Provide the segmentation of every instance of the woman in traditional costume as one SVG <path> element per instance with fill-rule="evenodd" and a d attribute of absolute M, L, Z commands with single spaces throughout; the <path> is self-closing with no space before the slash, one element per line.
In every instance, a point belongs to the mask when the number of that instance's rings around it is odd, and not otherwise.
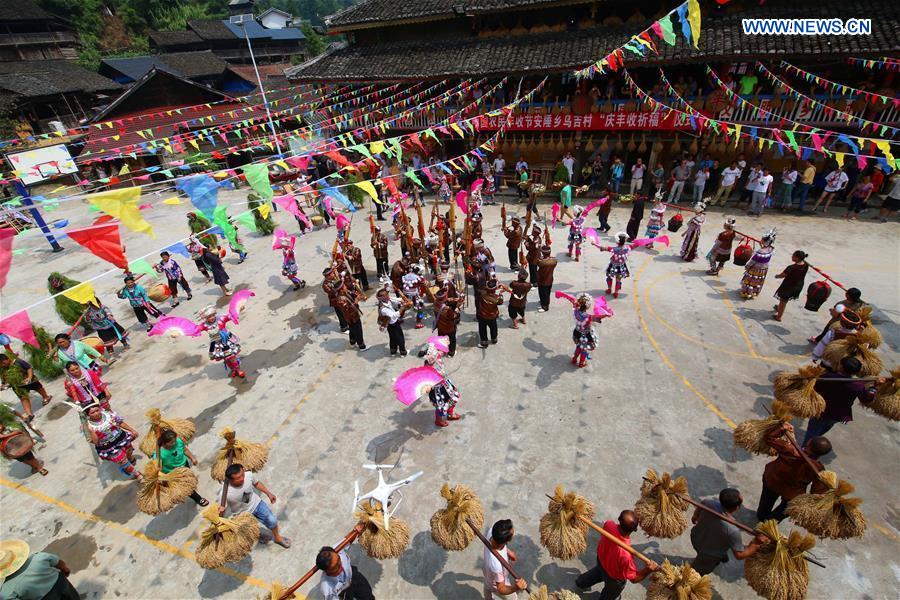
<path fill-rule="evenodd" d="M 104 410 L 97 404 L 91 404 L 85 410 L 87 417 L 86 422 L 86 431 L 100 458 L 117 464 L 122 473 L 136 480 L 143 479 L 136 467 L 134 455 L 133 442 L 138 436 L 138 432 L 131 427 L 116 413 L 110 410 Z"/>
<path fill-rule="evenodd" d="M 662 195 L 657 195 L 654 199 L 653 207 L 651 208 L 650 215 L 646 230 L 646 237 L 652 239 L 657 237 L 660 231 L 664 226 L 664 217 L 666 209 L 666 205 L 662 201 Z M 648 244 L 648 248 L 653 248 L 653 243 Z"/>
<path fill-rule="evenodd" d="M 298 266 L 296 262 L 294 251 L 294 246 L 297 240 L 293 235 L 289 238 L 283 237 L 280 242 L 283 257 L 282 268 L 282 275 L 288 278 L 293 285 L 293 290 L 298 290 L 306 286 L 306 282 L 298 277 Z"/>
<path fill-rule="evenodd" d="M 760 292 L 765 282 L 768 270 L 769 264 L 774 253 L 774 244 L 777 233 L 775 229 L 771 229 L 762 238 L 760 247 L 756 249 L 751 259 L 745 266 L 745 272 L 741 281 L 741 296 L 746 299 L 751 299 L 756 297 Z"/>
<path fill-rule="evenodd" d="M 612 255 L 606 271 L 606 279 L 607 285 L 606 294 L 613 293 L 613 297 L 617 298 L 622 285 L 622 279 L 630 277 L 630 272 L 627 263 L 627 256 L 633 248 L 632 244 L 627 244 L 628 234 L 624 232 L 620 232 L 616 234 L 617 246 L 602 246 L 595 244 L 601 251 L 609 251 Z M 615 292 L 612 291 L 613 280 L 615 280 Z"/>
<path fill-rule="evenodd" d="M 580 260 L 581 252 L 581 245 L 583 241 L 583 228 L 585 220 L 583 216 L 583 208 L 580 206 L 574 206 L 574 216 L 570 222 L 569 226 L 568 241 L 568 247 L 567 256 L 572 257 L 574 248 L 575 258 L 576 262 Z"/>
<path fill-rule="evenodd" d="M 571 362 L 581 368 L 585 367 L 592 351 L 596 348 L 596 338 L 593 331 L 592 324 L 594 320 L 594 300 L 588 293 L 582 293 L 573 299 L 563 296 L 572 303 L 575 325 L 572 336 L 575 347 Z"/>
<path fill-rule="evenodd" d="M 697 255 L 697 249 L 699 242 L 702 225 L 705 223 L 705 204 L 699 201 L 693 208 L 695 215 L 691 218 L 685 231 L 681 236 L 684 238 L 680 254 L 682 259 L 689 262 L 693 261 Z"/>
<path fill-rule="evenodd" d="M 230 377 L 244 378 L 245 374 L 240 368 L 240 360 L 239 356 L 241 349 L 238 337 L 227 329 L 227 324 L 232 318 L 227 314 L 219 315 L 214 306 L 208 306 L 199 313 L 201 320 L 199 326 L 201 330 L 207 331 L 210 340 L 209 349 L 209 358 L 213 361 L 222 361 Z"/>
<path fill-rule="evenodd" d="M 442 381 L 432 386 L 428 393 L 431 402 L 435 409 L 435 425 L 439 427 L 447 427 L 450 421 L 458 420 L 462 418 L 454 412 L 460 397 L 459 391 L 447 375 L 443 359 L 444 351 L 433 342 L 429 342 L 425 357 L 425 365 L 433 367 L 442 377 Z"/>

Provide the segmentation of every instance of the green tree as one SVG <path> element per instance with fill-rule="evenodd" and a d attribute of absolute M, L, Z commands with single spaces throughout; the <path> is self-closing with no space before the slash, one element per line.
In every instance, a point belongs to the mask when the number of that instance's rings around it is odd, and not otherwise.
<path fill-rule="evenodd" d="M 59 295 L 54 298 L 55 308 L 58 315 L 62 321 L 73 327 L 86 309 L 86 306 L 70 299 L 63 295 Z M 79 285 L 81 282 L 68 278 L 58 272 L 52 272 L 48 277 L 48 290 L 50 294 L 54 295 Z M 86 332 L 91 330 L 86 323 L 82 322 Z"/>
<path fill-rule="evenodd" d="M 63 370 L 56 360 L 56 352 L 52 353 L 49 358 L 46 352 L 55 347 L 53 338 L 45 328 L 36 325 L 32 325 L 34 333 L 41 347 L 37 349 L 29 344 L 24 344 L 24 349 L 28 357 L 28 361 L 32 366 L 37 374 L 46 379 L 54 378 L 62 375 Z"/>
<path fill-rule="evenodd" d="M 325 41 L 313 29 L 310 23 L 307 21 L 302 23 L 301 30 L 306 39 L 305 42 L 306 55 L 311 58 L 317 56 L 325 51 L 326 47 Z"/>

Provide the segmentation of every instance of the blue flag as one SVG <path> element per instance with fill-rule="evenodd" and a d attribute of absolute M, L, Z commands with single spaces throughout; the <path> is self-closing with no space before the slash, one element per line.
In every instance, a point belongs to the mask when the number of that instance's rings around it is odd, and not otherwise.
<path fill-rule="evenodd" d="M 180 180 L 176 185 L 177 189 L 187 194 L 190 198 L 191 203 L 205 216 L 212 221 L 217 202 L 217 196 L 220 184 L 208 175 L 197 175 Z"/>

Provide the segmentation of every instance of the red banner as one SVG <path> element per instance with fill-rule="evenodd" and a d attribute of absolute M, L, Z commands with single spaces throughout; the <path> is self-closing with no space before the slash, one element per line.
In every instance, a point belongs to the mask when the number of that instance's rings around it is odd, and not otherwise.
<path fill-rule="evenodd" d="M 592 113 L 583 115 L 559 114 L 538 115 L 534 114 L 516 115 L 511 119 L 508 131 L 568 131 L 617 130 L 621 129 L 636 130 L 671 130 L 690 129 L 689 119 L 682 114 L 673 112 L 645 111 L 618 111 L 610 113 Z M 481 127 L 487 129 L 497 129 L 502 123 L 504 117 L 481 117 Z"/>

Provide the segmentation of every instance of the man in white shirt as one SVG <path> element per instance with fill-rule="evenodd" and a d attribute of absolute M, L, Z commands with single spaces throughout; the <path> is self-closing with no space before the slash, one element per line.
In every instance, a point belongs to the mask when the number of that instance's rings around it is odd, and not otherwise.
<path fill-rule="evenodd" d="M 679 166 L 676 166 L 673 170 L 672 174 L 674 178 L 669 196 L 669 202 L 678 202 L 683 192 L 684 184 L 690 173 L 690 168 L 687 160 L 682 160 Z"/>
<path fill-rule="evenodd" d="M 766 205 L 766 198 L 771 195 L 772 184 L 774 179 L 770 173 L 768 168 L 764 167 L 757 175 L 754 189 L 753 189 L 750 209 L 747 214 L 759 217 Z"/>
<path fill-rule="evenodd" d="M 569 176 L 569 182 L 574 184 L 574 170 L 575 160 L 571 153 L 567 152 L 562 159 L 562 163 L 568 172 Z"/>
<path fill-rule="evenodd" d="M 388 290 L 384 288 L 377 292 L 376 297 L 378 301 L 379 315 L 378 320 L 380 327 L 387 330 L 389 337 L 389 342 L 390 352 L 392 356 L 396 355 L 399 350 L 400 356 L 407 356 L 407 351 L 405 345 L 405 336 L 401 324 L 404 312 L 409 308 L 403 301 L 398 298 L 391 298 Z"/>
<path fill-rule="evenodd" d="M 520 156 L 517 161 L 515 167 L 516 174 L 519 175 L 524 171 L 527 172 L 529 168 L 528 163 L 524 159 L 524 158 Z"/>
<path fill-rule="evenodd" d="M 706 183 L 710 176 L 708 168 L 699 168 L 696 174 L 693 185 L 693 196 L 695 205 L 703 200 L 703 195 Z"/>
<path fill-rule="evenodd" d="M 792 207 L 793 188 L 798 176 L 798 171 L 792 164 L 783 169 L 781 180 L 782 186 L 779 195 L 777 204 L 779 205 L 783 212 L 785 212 Z M 773 207 L 777 203 L 773 203 Z"/>
<path fill-rule="evenodd" d="M 263 525 L 272 531 L 274 542 L 287 549 L 291 546 L 291 540 L 280 535 L 277 519 L 269 507 L 256 492 L 257 490 L 266 495 L 272 504 L 276 503 L 276 498 L 261 481 L 256 481 L 252 473 L 247 471 L 239 463 L 234 463 L 226 469 L 225 474 L 228 485 L 226 496 L 226 506 L 231 515 L 249 512 Z M 223 516 L 227 508 L 219 506 L 219 514 Z"/>
<path fill-rule="evenodd" d="M 371 585 L 365 577 L 356 567 L 352 565 L 349 557 L 345 550 L 338 552 L 330 546 L 321 548 L 316 558 L 316 567 L 322 572 L 319 587 L 322 594 L 326 600 L 374 600 Z M 358 523 L 354 529 L 358 535 L 365 529 L 364 523 Z"/>
<path fill-rule="evenodd" d="M 498 153 L 496 157 L 493 162 L 494 180 L 494 184 L 495 190 L 499 191 L 502 183 L 503 176 L 503 172 L 505 168 L 505 161 L 503 157 L 502 153 Z"/>
<path fill-rule="evenodd" d="M 521 597 L 519 592 L 526 589 L 527 585 L 523 578 L 512 582 L 507 571 L 489 549 L 485 546 L 483 555 L 484 593 L 483 600 L 512 599 Z M 510 563 L 517 561 L 517 555 L 508 549 L 507 545 L 514 535 L 512 520 L 502 519 L 493 524 L 489 541 L 491 548 Z"/>
<path fill-rule="evenodd" d="M 762 171 L 762 163 L 757 163 L 750 168 L 749 174 L 743 191 L 736 206 L 737 208 L 741 208 L 745 202 L 749 204 L 758 179 L 761 175 Z"/>
<path fill-rule="evenodd" d="M 714 207 L 717 204 L 725 205 L 737 181 L 741 174 L 741 170 L 737 165 L 737 161 L 732 161 L 730 165 L 722 171 L 720 185 L 711 203 Z"/>
<path fill-rule="evenodd" d="M 638 158 L 636 162 L 632 167 L 631 171 L 630 194 L 633 195 L 636 193 L 641 191 L 643 184 L 643 179 L 646 169 L 641 158 Z"/>
<path fill-rule="evenodd" d="M 836 194 L 845 188 L 848 184 L 849 178 L 844 171 L 843 166 L 839 166 L 838 168 L 827 175 L 825 179 L 827 184 L 820 197 L 813 208 L 812 212 L 816 212 L 821 202 L 825 199 L 826 203 L 822 213 L 826 213 Z"/>

